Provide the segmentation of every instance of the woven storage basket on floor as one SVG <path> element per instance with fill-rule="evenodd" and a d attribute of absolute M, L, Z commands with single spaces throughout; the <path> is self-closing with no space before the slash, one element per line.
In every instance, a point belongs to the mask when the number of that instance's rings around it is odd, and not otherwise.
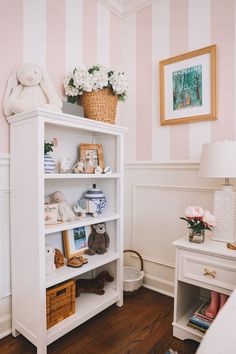
<path fill-rule="evenodd" d="M 143 282 L 144 275 L 143 266 L 143 260 L 141 256 L 137 251 L 131 250 L 124 250 L 124 253 L 129 252 L 134 253 L 139 257 L 140 263 L 140 270 L 136 268 L 130 267 L 124 267 L 124 271 L 123 288 L 124 292 L 126 295 L 133 294 L 142 286 Z"/>
<path fill-rule="evenodd" d="M 49 328 L 73 314 L 75 313 L 75 283 L 74 279 L 69 281 L 65 282 L 48 289 L 47 288 L 46 295 L 46 301 L 47 323 L 47 328 Z"/>
<path fill-rule="evenodd" d="M 118 96 L 112 94 L 111 88 L 106 88 L 98 91 L 86 92 L 80 97 L 79 102 L 84 110 L 84 116 L 91 119 L 104 122 L 106 123 L 115 124 L 116 110 L 118 100 Z"/>

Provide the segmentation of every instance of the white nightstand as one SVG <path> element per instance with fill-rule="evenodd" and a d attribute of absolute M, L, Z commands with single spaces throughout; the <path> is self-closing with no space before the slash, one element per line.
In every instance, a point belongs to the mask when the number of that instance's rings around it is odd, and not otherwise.
<path fill-rule="evenodd" d="M 236 251 L 227 249 L 226 243 L 206 239 L 204 243 L 200 244 L 192 243 L 186 238 L 182 238 L 172 243 L 176 248 L 176 264 L 175 287 L 174 310 L 173 335 L 180 339 L 192 339 L 200 342 L 204 334 L 197 330 L 191 328 L 187 326 L 188 321 L 193 313 L 199 306 L 202 301 L 206 300 L 206 297 L 210 297 L 210 290 L 214 290 L 229 295 L 236 286 Z"/>

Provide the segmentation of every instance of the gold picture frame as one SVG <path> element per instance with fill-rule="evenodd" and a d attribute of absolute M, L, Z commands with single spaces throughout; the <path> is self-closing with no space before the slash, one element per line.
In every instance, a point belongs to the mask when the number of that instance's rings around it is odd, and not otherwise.
<path fill-rule="evenodd" d="M 212 45 L 207 47 L 176 56 L 159 62 L 160 86 L 160 125 L 169 125 L 194 122 L 208 120 L 216 120 L 216 45 Z"/>
<path fill-rule="evenodd" d="M 96 168 L 96 167 L 100 167 L 103 172 L 104 168 L 104 164 L 103 153 L 102 145 L 100 144 L 80 144 L 79 149 L 80 159 L 84 164 L 85 173 L 94 173 Z"/>
<path fill-rule="evenodd" d="M 65 257 L 68 259 L 78 256 L 85 253 L 85 252 L 88 248 L 88 238 L 91 231 L 91 230 L 90 226 L 81 226 L 83 227 L 78 227 L 71 229 L 63 231 L 62 232 L 63 242 Z"/>

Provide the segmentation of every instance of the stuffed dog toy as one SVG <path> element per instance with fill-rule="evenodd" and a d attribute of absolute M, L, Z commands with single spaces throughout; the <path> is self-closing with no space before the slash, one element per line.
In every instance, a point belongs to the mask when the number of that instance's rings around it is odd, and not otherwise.
<path fill-rule="evenodd" d="M 17 68 L 10 76 L 8 80 L 5 95 L 3 102 L 4 113 L 6 117 L 19 113 L 32 110 L 38 107 L 42 107 L 49 110 L 56 111 L 61 111 L 62 106 L 62 102 L 56 92 L 48 76 L 39 65 L 31 63 L 25 63 Z"/>
<path fill-rule="evenodd" d="M 78 279 L 76 282 L 76 297 L 78 297 L 79 296 L 81 292 L 94 293 L 95 293 L 99 295 L 103 295 L 105 293 L 104 289 L 105 281 L 110 282 L 112 282 L 114 279 L 109 273 L 108 271 L 101 271 L 95 278 L 91 279 Z"/>

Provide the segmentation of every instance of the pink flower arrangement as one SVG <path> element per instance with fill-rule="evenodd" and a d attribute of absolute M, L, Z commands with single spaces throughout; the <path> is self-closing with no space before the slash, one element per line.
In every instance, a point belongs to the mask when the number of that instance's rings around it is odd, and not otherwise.
<path fill-rule="evenodd" d="M 208 230 L 212 231 L 212 229 L 215 225 L 215 218 L 209 211 L 205 210 L 200 206 L 190 206 L 186 209 L 185 213 L 185 217 L 180 217 L 180 219 L 184 220 L 189 224 L 188 228 L 191 229 L 196 232 L 196 233 L 201 231 L 202 230 Z"/>

